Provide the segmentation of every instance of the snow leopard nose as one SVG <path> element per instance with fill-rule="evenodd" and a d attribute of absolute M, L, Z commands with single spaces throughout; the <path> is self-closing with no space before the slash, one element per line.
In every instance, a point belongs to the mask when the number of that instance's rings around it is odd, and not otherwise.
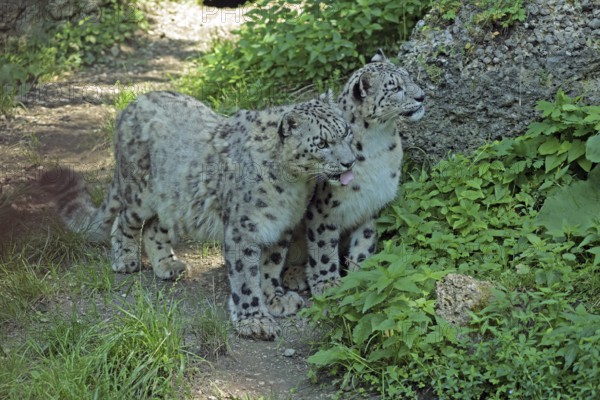
<path fill-rule="evenodd" d="M 425 100 L 425 96 L 424 93 L 420 93 L 420 94 L 414 97 L 415 100 L 419 102 L 423 102 Z"/>
<path fill-rule="evenodd" d="M 342 166 L 347 169 L 351 169 L 354 165 L 355 163 L 354 159 L 352 162 L 340 162 L 341 166 Z"/>

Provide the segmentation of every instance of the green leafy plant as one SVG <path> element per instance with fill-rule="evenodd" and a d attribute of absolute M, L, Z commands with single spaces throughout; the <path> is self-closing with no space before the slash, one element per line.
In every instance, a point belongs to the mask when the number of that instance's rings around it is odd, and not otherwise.
<path fill-rule="evenodd" d="M 137 0 L 109 0 L 97 14 L 92 16 L 88 15 L 78 20 L 64 22 L 42 36 L 30 36 L 8 39 L 0 53 L 0 112 L 7 113 L 15 106 L 14 97 L 28 92 L 33 84 L 42 82 L 60 73 L 94 63 L 101 59 L 107 49 L 131 39 L 137 29 L 145 29 L 148 25 L 143 15 L 135 6 Z"/>
<path fill-rule="evenodd" d="M 473 21 L 478 24 L 499 24 L 502 28 L 506 28 L 517 22 L 523 22 L 526 17 L 526 11 L 524 7 L 524 0 L 481 0 L 475 2 L 476 6 L 482 11 L 473 17 Z"/>
<path fill-rule="evenodd" d="M 96 16 L 87 16 L 75 22 L 67 21 L 56 31 L 52 42 L 57 48 L 57 61 L 67 66 L 77 67 L 83 64 L 90 65 L 98 61 L 105 49 L 118 45 L 133 37 L 135 30 L 147 28 L 147 23 L 142 13 L 135 6 L 137 0 L 109 0 L 107 5 Z"/>
<path fill-rule="evenodd" d="M 560 168 L 567 163 L 577 163 L 584 171 L 589 172 L 593 162 L 598 162 L 600 150 L 600 106 L 583 106 L 578 104 L 579 99 L 566 96 L 563 91 L 559 91 L 554 102 L 540 101 L 536 107 L 537 110 L 542 112 L 543 121 L 532 123 L 527 132 L 526 137 L 536 137 L 545 138 L 538 149 L 539 154 L 546 156 L 544 160 L 546 173 Z"/>
<path fill-rule="evenodd" d="M 474 5 L 476 11 L 471 16 L 471 21 L 476 24 L 481 25 L 497 25 L 503 28 L 507 28 L 518 22 L 523 22 L 526 17 L 526 11 L 523 0 L 474 0 L 466 2 L 457 0 L 444 0 L 434 2 L 432 7 L 443 19 L 450 20 L 454 20 L 463 6 L 466 4 Z"/>
<path fill-rule="evenodd" d="M 449 326 L 435 316 L 433 299 L 427 297 L 434 288 L 435 281 L 447 273 L 442 271 L 432 271 L 418 254 L 408 252 L 404 247 L 391 247 L 365 261 L 362 270 L 348 275 L 341 286 L 324 297 L 316 298 L 310 312 L 311 319 L 327 332 L 331 345 L 319 351 L 307 360 L 318 367 L 333 366 L 332 375 L 344 371 L 343 378 L 340 383 L 343 389 L 348 389 L 365 382 L 390 395 L 390 382 L 396 383 L 406 377 L 407 372 L 393 367 L 404 364 L 415 353 L 445 339 L 456 340 L 455 332 L 450 329 L 438 329 L 441 325 Z"/>
<path fill-rule="evenodd" d="M 198 60 L 198 70 L 180 80 L 180 89 L 210 103 L 236 93 L 242 98 L 255 98 L 258 104 L 249 107 L 263 106 L 262 101 L 278 97 L 279 92 L 310 83 L 329 81 L 333 77 L 347 74 L 363 65 L 378 48 L 405 39 L 418 19 L 428 7 L 430 1 L 414 0 L 393 1 L 374 0 L 319 2 L 307 2 L 299 0 L 274 1 L 260 0 L 244 16 L 246 22 L 235 32 L 238 37 L 235 41 L 217 42 L 213 51 Z M 259 88 L 264 95 L 256 97 L 252 95 Z"/>
<path fill-rule="evenodd" d="M 407 170 L 399 196 L 378 219 L 378 230 L 383 242 L 381 252 L 363 262 L 360 271 L 349 273 L 338 288 L 332 288 L 305 313 L 325 334 L 320 349 L 309 361 L 315 366 L 312 374 L 327 373 L 338 379 L 343 387 L 356 385 L 370 388 L 389 398 L 416 397 L 420 390 L 430 390 L 441 396 L 468 398 L 539 398 L 596 397 L 600 391 L 596 383 L 600 379 L 599 352 L 590 348 L 600 333 L 597 308 L 600 303 L 600 282 L 597 257 L 600 252 L 600 221 L 598 217 L 598 178 L 594 159 L 597 130 L 597 107 L 583 105 L 559 91 L 554 103 L 540 102 L 538 108 L 542 113 L 542 120 L 532 124 L 523 136 L 485 145 L 469 156 L 453 155 L 430 169 Z M 451 327 L 434 313 L 434 283 L 448 272 L 457 272 L 492 281 L 497 288 L 488 306 L 473 312 L 470 324 L 464 327 Z"/>

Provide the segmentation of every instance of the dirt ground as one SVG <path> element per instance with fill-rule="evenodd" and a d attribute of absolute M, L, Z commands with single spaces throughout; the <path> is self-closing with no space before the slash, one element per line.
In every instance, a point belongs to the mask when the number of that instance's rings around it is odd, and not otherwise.
<path fill-rule="evenodd" d="M 110 122 L 114 117 L 113 97 L 123 85 L 141 90 L 174 88 L 170 79 L 182 75 L 191 64 L 190 58 L 209 50 L 213 37 L 231 35 L 230 30 L 243 20 L 238 11 L 202 7 L 192 2 L 163 2 L 145 5 L 150 25 L 149 31 L 140 33 L 134 42 L 110 50 L 100 63 L 88 69 L 62 77 L 54 82 L 38 87 L 30 93 L 19 98 L 23 106 L 11 117 L 0 117 L 0 187 L 5 193 L 19 183 L 34 179 L 50 165 L 57 163 L 95 174 L 103 179 L 109 176 L 113 165 Z M 310 333 L 302 320 L 296 318 L 282 323 L 286 327 L 282 338 L 274 342 L 263 342 L 232 337 L 230 352 L 211 362 L 212 368 L 198 366 L 198 372 L 191 375 L 193 399 L 256 398 L 263 395 L 268 399 L 322 399 L 335 397 L 336 389 L 311 384 L 308 380 L 306 358 L 309 354 Z M 229 290 L 226 272 L 218 253 L 207 256 L 195 251 L 193 246 L 184 246 L 179 255 L 191 266 L 191 272 L 183 281 L 156 285 L 174 285 L 172 293 L 183 298 L 193 298 L 199 293 L 212 293 L 223 310 Z M 43 199 L 29 198 L 30 202 L 13 204 L 10 215 L 1 216 L 0 240 L 6 240 L 12 229 L 38 223 L 41 211 L 48 208 Z M 147 283 L 155 282 L 151 270 L 147 269 L 133 277 L 118 275 L 116 280 L 137 279 Z M 68 304 L 72 299 L 57 299 Z"/>

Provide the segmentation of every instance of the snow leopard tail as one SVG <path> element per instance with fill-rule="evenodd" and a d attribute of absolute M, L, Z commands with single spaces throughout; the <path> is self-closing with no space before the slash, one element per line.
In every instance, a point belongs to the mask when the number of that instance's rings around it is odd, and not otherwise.
<path fill-rule="evenodd" d="M 94 205 L 87 185 L 83 175 L 69 168 L 56 167 L 45 172 L 40 179 L 40 184 L 43 190 L 50 195 L 57 208 L 60 217 L 70 230 L 83 234 L 90 242 L 103 242 L 109 239 L 112 224 L 120 207 L 120 203 L 116 194 L 116 187 L 112 184 L 100 208 Z"/>

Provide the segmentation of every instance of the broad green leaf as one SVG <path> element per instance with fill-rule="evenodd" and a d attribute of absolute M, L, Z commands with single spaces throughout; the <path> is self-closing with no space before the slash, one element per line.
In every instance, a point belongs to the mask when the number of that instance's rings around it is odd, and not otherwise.
<path fill-rule="evenodd" d="M 564 154 L 556 155 L 549 155 L 545 157 L 545 172 L 547 173 L 551 171 L 561 165 L 567 158 L 567 153 L 562 153 Z"/>
<path fill-rule="evenodd" d="M 362 311 L 364 313 L 381 302 L 386 299 L 387 295 L 385 292 L 371 291 L 366 295 L 365 302 L 363 306 Z"/>
<path fill-rule="evenodd" d="M 457 193 L 457 194 L 459 198 L 465 198 L 471 200 L 476 200 L 485 197 L 481 191 L 482 190 L 476 190 L 478 191 L 472 190 L 464 190 Z"/>
<path fill-rule="evenodd" d="M 564 353 L 565 361 L 565 368 L 569 368 L 573 363 L 578 353 L 578 346 L 576 343 L 572 343 L 566 346 Z"/>
<path fill-rule="evenodd" d="M 562 106 L 562 110 L 565 111 L 575 111 L 579 110 L 579 107 L 575 106 L 577 105 L 570 104 L 566 104 Z"/>
<path fill-rule="evenodd" d="M 403 279 L 398 281 L 393 285 L 395 289 L 400 291 L 419 294 L 421 293 L 421 291 L 415 284 L 415 283 L 410 280 L 410 277 L 405 278 L 407 279 Z"/>
<path fill-rule="evenodd" d="M 577 161 L 578 165 L 585 171 L 588 172 L 591 170 L 592 166 L 592 162 L 586 158 L 581 158 L 577 159 Z"/>
<path fill-rule="evenodd" d="M 600 264 L 600 247 L 596 246 L 586 251 L 594 255 L 594 259 L 593 264 L 595 266 L 599 264 Z"/>
<path fill-rule="evenodd" d="M 558 138 L 554 137 L 550 137 L 543 143 L 542 143 L 538 149 L 539 154 L 541 155 L 545 155 L 554 154 L 558 152 L 560 145 Z"/>
<path fill-rule="evenodd" d="M 526 236 L 530 243 L 534 245 L 534 246 L 538 246 L 542 244 L 543 242 L 537 235 L 531 234 L 527 234 Z"/>
<path fill-rule="evenodd" d="M 341 360 L 349 359 L 345 352 L 338 347 L 326 350 L 320 350 L 312 356 L 308 357 L 307 361 L 312 364 L 322 366 L 329 365 Z"/>
<path fill-rule="evenodd" d="M 465 184 L 469 187 L 479 190 L 481 189 L 481 184 L 482 186 L 483 180 L 480 178 L 475 178 L 466 181 Z"/>
<path fill-rule="evenodd" d="M 568 153 L 568 158 L 567 160 L 569 163 L 585 154 L 586 150 L 585 145 L 581 140 L 577 139 L 575 139 L 572 143 Z"/>
<path fill-rule="evenodd" d="M 373 331 L 385 331 L 394 330 L 396 326 L 396 325 L 395 321 L 391 318 L 386 318 L 388 317 L 384 315 L 384 320 L 377 324 L 372 327 Z"/>
<path fill-rule="evenodd" d="M 541 111 L 542 111 L 542 116 L 545 117 L 549 116 L 555 108 L 555 107 L 554 103 L 549 102 L 545 101 L 539 101 L 536 106 L 536 110 Z"/>
<path fill-rule="evenodd" d="M 404 342 L 409 349 L 413 346 L 415 340 L 421 335 L 418 329 L 412 329 L 407 332 L 404 336 Z"/>
<path fill-rule="evenodd" d="M 545 179 L 543 183 L 539 188 L 540 191 L 544 191 L 554 186 L 555 185 L 553 181 L 549 179 Z"/>
<path fill-rule="evenodd" d="M 587 116 L 584 118 L 584 122 L 593 122 L 600 121 L 600 112 L 596 112 L 598 113 L 591 114 Z"/>
<path fill-rule="evenodd" d="M 594 225 L 594 220 L 600 216 L 600 183 L 598 179 L 595 175 L 591 174 L 587 181 L 577 181 L 562 189 L 546 199 L 542 208 L 534 221 L 536 225 L 545 227 L 552 236 L 559 237 L 564 237 L 564 226 L 580 226 L 575 234 L 582 237 L 586 235 L 586 230 Z"/>
<path fill-rule="evenodd" d="M 585 154 L 587 159 L 592 162 L 596 163 L 600 162 L 600 135 L 596 135 L 589 138 L 586 143 L 585 150 Z"/>
<path fill-rule="evenodd" d="M 357 323 L 352 331 L 352 337 L 354 342 L 358 344 L 363 343 L 370 336 L 372 332 L 372 328 L 371 319 L 373 318 L 373 314 L 369 314 L 364 316 Z"/>
<path fill-rule="evenodd" d="M 532 136 L 537 136 L 543 134 L 547 134 L 551 129 L 555 129 L 552 125 L 546 122 L 534 122 L 529 125 L 527 132 L 526 133 L 526 134 Z"/>
<path fill-rule="evenodd" d="M 391 356 L 389 350 L 385 349 L 377 349 L 377 350 L 370 352 L 367 358 L 367 362 L 374 363 L 383 359 L 388 358 Z"/>

